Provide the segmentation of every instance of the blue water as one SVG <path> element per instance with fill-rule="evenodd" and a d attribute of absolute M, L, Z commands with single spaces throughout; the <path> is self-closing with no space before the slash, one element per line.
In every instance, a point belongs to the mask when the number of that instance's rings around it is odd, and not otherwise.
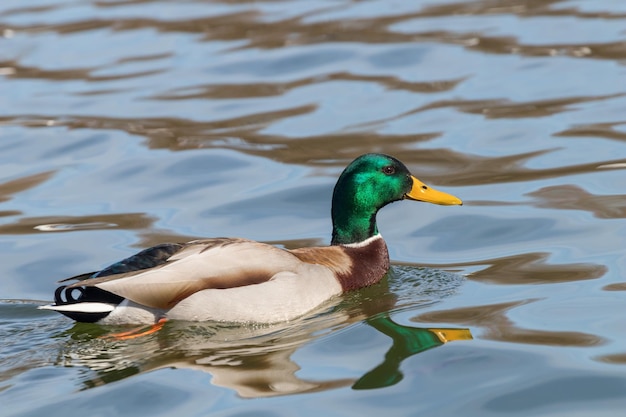
<path fill-rule="evenodd" d="M 626 261 L 626 94 L 626 7 L 618 1 L 380 1 L 188 2 L 7 0 L 0 5 L 0 276 L 0 416 L 80 415 L 239 416 L 326 415 L 619 416 L 626 405 L 624 301 Z M 379 212 L 379 227 L 388 244 L 393 266 L 383 283 L 336 299 L 322 309 L 293 322 L 270 326 L 230 326 L 214 323 L 169 323 L 157 334 L 129 341 L 112 341 L 102 336 L 119 329 L 77 323 L 35 307 L 51 300 L 58 279 L 98 269 L 153 244 L 215 236 L 241 236 L 291 248 L 329 243 L 330 199 L 336 177 L 351 159 L 365 152 L 384 152 L 398 157 L 422 181 L 463 198 L 463 207 L 443 207 L 407 202 L 394 203 Z"/>

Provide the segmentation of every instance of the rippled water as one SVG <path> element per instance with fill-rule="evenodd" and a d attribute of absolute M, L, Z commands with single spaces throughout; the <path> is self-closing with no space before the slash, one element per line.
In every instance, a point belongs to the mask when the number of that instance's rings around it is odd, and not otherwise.
<path fill-rule="evenodd" d="M 256 415 L 459 415 L 620 416 L 626 405 L 624 293 L 626 289 L 626 3 L 611 0 L 519 1 L 115 1 L 4 0 L 0 5 L 0 244 L 2 250 L 0 310 L 0 415 Z M 101 338 L 112 329 L 72 322 L 34 307 L 50 299 L 57 279 L 96 269 L 152 244 L 210 236 L 241 236 L 291 247 L 327 243 L 330 235 L 330 197 L 336 177 L 352 158 L 365 152 L 385 152 L 401 158 L 418 178 L 464 199 L 463 207 L 442 207 L 402 202 L 383 209 L 378 224 L 388 243 L 394 267 L 384 283 L 347 295 L 314 315 L 284 325 L 248 327 L 171 323 L 154 336 L 123 342 Z"/>

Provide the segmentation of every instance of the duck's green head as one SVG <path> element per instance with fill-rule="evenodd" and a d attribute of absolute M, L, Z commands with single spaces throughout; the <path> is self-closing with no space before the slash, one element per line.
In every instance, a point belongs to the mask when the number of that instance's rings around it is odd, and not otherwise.
<path fill-rule="evenodd" d="M 380 154 L 365 154 L 355 159 L 341 174 L 334 189 L 332 203 L 332 217 L 333 225 L 332 244 L 347 244 L 360 242 L 377 234 L 376 215 L 379 209 L 392 202 L 404 199 L 409 199 L 443 205 L 462 205 L 461 200 L 455 196 L 433 189 L 412 176 L 404 164 L 391 156 Z"/>

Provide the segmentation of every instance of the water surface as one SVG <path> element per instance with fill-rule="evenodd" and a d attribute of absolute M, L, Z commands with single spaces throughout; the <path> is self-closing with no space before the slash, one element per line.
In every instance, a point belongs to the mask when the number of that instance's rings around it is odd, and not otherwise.
<path fill-rule="evenodd" d="M 70 415 L 312 415 L 571 416 L 620 414 L 626 405 L 624 300 L 626 261 L 626 7 L 618 1 L 243 1 L 6 1 L 0 7 L 0 246 L 2 250 L 0 308 L 0 414 L 9 416 Z M 330 232 L 330 198 L 336 177 L 351 159 L 365 152 L 384 152 L 398 157 L 423 181 L 463 198 L 463 207 L 443 207 L 405 202 L 392 204 L 379 213 L 379 227 L 387 241 L 394 266 L 383 283 L 345 296 L 294 322 L 273 326 L 229 326 L 212 323 L 170 323 L 157 335 L 124 342 L 101 338 L 112 329 L 76 323 L 34 307 L 50 299 L 58 279 L 94 270 L 152 244 L 213 236 L 242 236 L 293 248 L 328 243 Z"/>

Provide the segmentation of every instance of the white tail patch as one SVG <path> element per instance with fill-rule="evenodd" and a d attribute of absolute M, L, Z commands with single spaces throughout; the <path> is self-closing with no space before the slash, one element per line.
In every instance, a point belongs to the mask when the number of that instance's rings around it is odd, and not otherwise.
<path fill-rule="evenodd" d="M 70 304 L 62 305 L 52 305 L 54 304 L 39 306 L 38 309 L 47 310 L 71 312 L 96 313 L 105 313 L 110 312 L 114 310 L 116 306 L 113 304 L 93 302 L 83 302 L 79 303 Z"/>

